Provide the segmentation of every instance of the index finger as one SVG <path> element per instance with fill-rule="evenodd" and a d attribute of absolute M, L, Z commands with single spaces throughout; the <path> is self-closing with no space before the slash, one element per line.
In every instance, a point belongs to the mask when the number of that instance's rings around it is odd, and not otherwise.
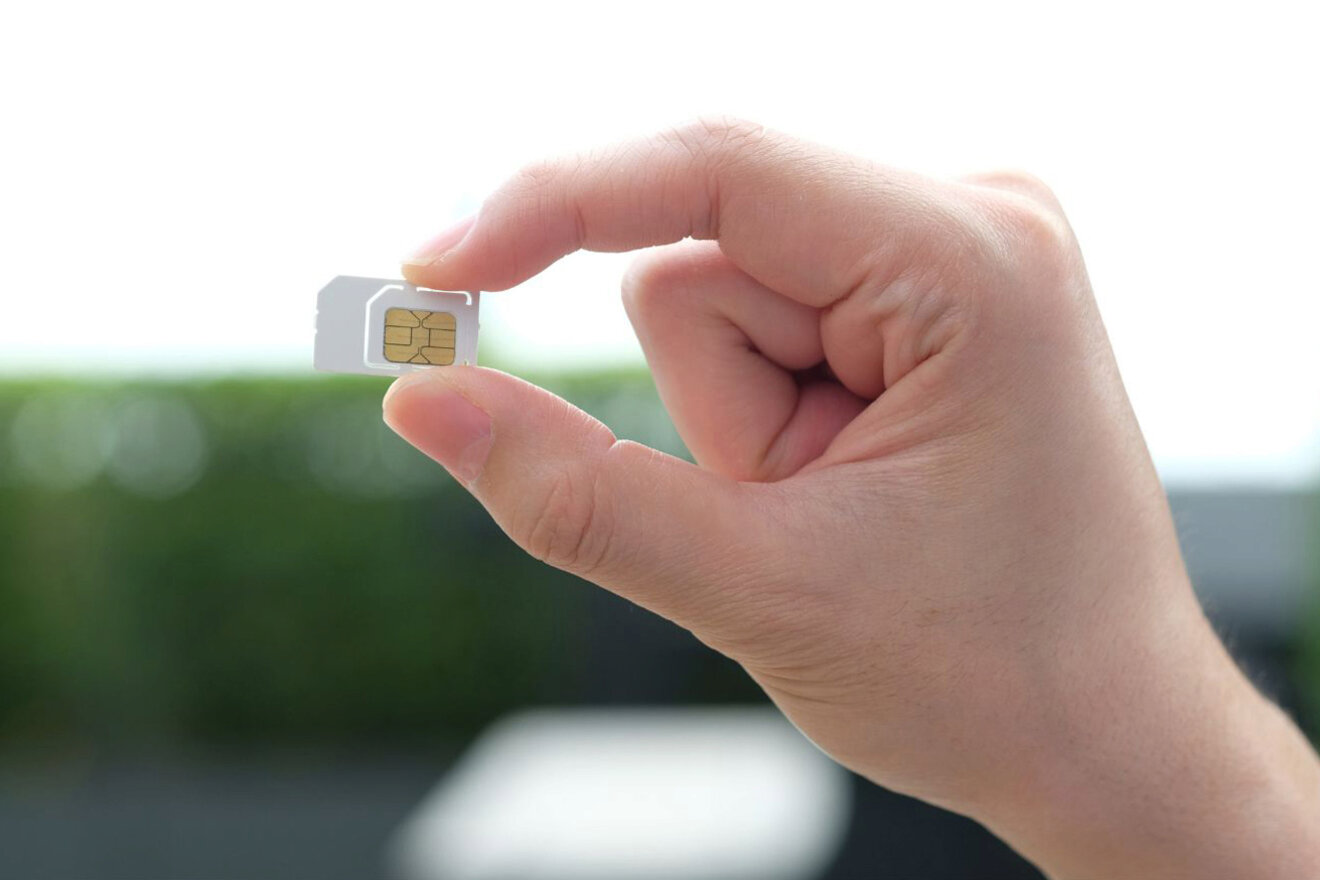
<path fill-rule="evenodd" d="M 745 272 L 763 284 L 804 303 L 823 307 L 851 293 L 876 273 L 898 275 L 934 236 L 945 237 L 959 221 L 958 207 L 947 186 L 919 175 L 887 168 L 740 121 L 701 122 L 566 159 L 527 166 L 493 194 L 457 244 L 443 241 L 404 264 L 404 275 L 414 285 L 444 289 L 502 290 L 520 283 L 575 250 L 620 251 L 674 242 L 686 237 L 717 240 L 725 254 Z"/>

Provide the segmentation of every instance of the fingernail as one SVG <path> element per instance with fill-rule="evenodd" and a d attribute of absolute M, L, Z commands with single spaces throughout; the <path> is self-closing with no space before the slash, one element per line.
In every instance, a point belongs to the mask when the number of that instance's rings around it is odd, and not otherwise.
<path fill-rule="evenodd" d="M 397 380 L 391 387 L 384 400 L 384 418 L 388 426 L 408 442 L 443 466 L 457 479 L 466 485 L 474 483 L 482 472 L 492 444 L 491 420 L 488 414 L 440 381 L 424 377 Z"/>
<path fill-rule="evenodd" d="M 453 225 L 422 246 L 411 256 L 402 261 L 404 265 L 418 267 L 430 266 L 441 260 L 459 244 L 475 223 L 476 215 L 471 215 Z"/>

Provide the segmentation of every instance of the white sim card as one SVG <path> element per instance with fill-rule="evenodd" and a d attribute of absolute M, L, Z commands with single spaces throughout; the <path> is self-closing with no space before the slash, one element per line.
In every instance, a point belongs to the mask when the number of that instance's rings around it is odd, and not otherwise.
<path fill-rule="evenodd" d="M 479 293 L 430 290 L 396 280 L 341 276 L 332 279 L 318 294 L 314 354 L 314 368 L 325 371 L 379 375 L 397 375 L 438 366 L 476 363 L 478 329 Z"/>

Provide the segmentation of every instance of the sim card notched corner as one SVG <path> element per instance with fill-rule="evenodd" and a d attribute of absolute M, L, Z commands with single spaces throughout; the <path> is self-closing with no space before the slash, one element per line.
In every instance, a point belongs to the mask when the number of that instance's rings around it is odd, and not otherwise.
<path fill-rule="evenodd" d="M 442 291 L 419 288 L 400 280 L 340 276 L 331 280 L 318 294 L 315 329 L 314 368 L 328 372 L 397 376 L 412 371 L 453 364 L 476 364 L 479 323 L 479 292 Z"/>

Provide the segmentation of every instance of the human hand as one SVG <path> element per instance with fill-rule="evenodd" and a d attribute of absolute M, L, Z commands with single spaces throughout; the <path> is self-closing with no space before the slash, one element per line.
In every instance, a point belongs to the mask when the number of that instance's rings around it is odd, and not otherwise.
<path fill-rule="evenodd" d="M 1124 392 L 1073 236 L 1054 197 L 1039 181 L 1011 173 L 946 182 L 895 170 L 737 122 L 709 122 L 523 171 L 490 198 L 478 216 L 443 235 L 404 269 L 409 281 L 433 288 L 499 290 L 518 284 L 576 248 L 614 252 L 665 243 L 642 256 L 624 281 L 624 298 L 663 399 L 698 466 L 614 437 L 604 425 L 541 389 L 487 368 L 436 369 L 399 379 L 384 401 L 388 424 L 451 471 L 526 550 L 672 619 L 742 665 L 796 724 L 837 760 L 883 785 L 976 817 L 1056 877 L 1297 876 L 1320 870 L 1320 768 L 1301 735 L 1245 682 L 1206 623 L 1188 583 L 1165 499 Z"/>

